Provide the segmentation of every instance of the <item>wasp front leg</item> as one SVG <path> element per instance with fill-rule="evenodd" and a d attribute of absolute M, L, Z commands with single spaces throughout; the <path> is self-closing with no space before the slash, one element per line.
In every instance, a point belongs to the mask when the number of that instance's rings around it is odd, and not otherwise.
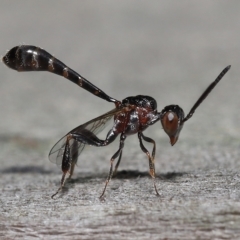
<path fill-rule="evenodd" d="M 154 161 L 156 148 L 156 145 L 154 140 L 150 138 L 143 135 L 141 131 L 140 133 L 139 131 L 138 136 L 140 144 L 140 146 L 143 152 L 146 153 L 147 156 L 149 160 L 149 172 L 153 180 L 153 182 L 156 194 L 159 196 L 160 194 L 158 192 L 155 181 L 155 165 Z M 152 155 L 151 156 L 148 150 L 147 150 L 143 144 L 142 139 L 146 141 L 147 142 L 152 143 L 153 145 Z"/>

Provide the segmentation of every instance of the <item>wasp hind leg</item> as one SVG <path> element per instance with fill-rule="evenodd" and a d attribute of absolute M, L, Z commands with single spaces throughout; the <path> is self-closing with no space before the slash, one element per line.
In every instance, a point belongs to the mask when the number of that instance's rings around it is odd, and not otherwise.
<path fill-rule="evenodd" d="M 62 189 L 66 180 L 66 176 L 68 172 L 69 173 L 71 178 L 71 176 L 73 172 L 74 166 L 76 162 L 76 159 L 75 162 L 72 166 L 72 157 L 71 155 L 69 142 L 71 138 L 71 136 L 70 134 L 67 138 L 63 155 L 62 164 L 62 172 L 63 172 L 60 184 L 60 186 L 56 192 L 51 196 L 52 200 Z"/>
<path fill-rule="evenodd" d="M 78 147 L 78 142 L 76 141 L 74 141 L 72 145 L 71 152 L 71 158 L 72 158 L 71 162 L 71 166 L 69 171 L 69 175 L 68 179 L 70 180 L 73 174 L 75 167 L 76 164 L 78 159 L 78 152 L 79 154 Z"/>
<path fill-rule="evenodd" d="M 66 180 L 66 175 L 69 174 L 70 179 L 72 175 L 74 170 L 75 165 L 77 161 L 78 155 L 78 144 L 80 143 L 85 145 L 89 145 L 97 147 L 102 147 L 107 145 L 114 141 L 118 135 L 118 133 L 111 130 L 108 134 L 105 140 L 102 140 L 97 137 L 94 133 L 87 129 L 82 129 L 80 130 L 82 131 L 69 133 L 66 140 L 65 147 L 62 160 L 62 172 L 63 172 L 61 180 L 59 189 L 57 190 L 55 194 L 51 195 L 53 199 L 62 189 Z M 70 148 L 70 141 L 74 140 L 72 141 L 74 141 Z M 120 154 L 118 154 L 113 158 L 115 158 Z"/>

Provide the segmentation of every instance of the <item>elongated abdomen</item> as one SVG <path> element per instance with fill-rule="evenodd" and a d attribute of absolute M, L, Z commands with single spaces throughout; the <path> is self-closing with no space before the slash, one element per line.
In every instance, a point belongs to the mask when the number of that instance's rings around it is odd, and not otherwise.
<path fill-rule="evenodd" d="M 15 70 L 20 71 L 50 71 L 60 75 L 62 75 L 62 72 L 62 68 L 66 67 L 66 65 L 62 63 L 57 59 L 56 59 L 50 54 L 44 50 L 40 48 L 34 46 L 28 45 L 20 45 L 22 46 L 17 46 L 11 49 L 3 58 L 3 62 L 9 67 Z M 61 70 L 61 71 L 57 71 L 57 70 Z"/>
<path fill-rule="evenodd" d="M 17 46 L 11 49 L 3 58 L 3 62 L 9 67 L 15 70 L 20 71 L 48 71 L 62 76 L 77 84 L 82 87 L 87 88 L 87 85 L 97 88 L 85 79 L 80 75 L 67 66 L 59 60 L 43 49 L 34 46 L 28 45 L 20 45 L 22 46 Z M 83 87 L 84 82 L 87 83 Z"/>
<path fill-rule="evenodd" d="M 62 76 L 77 84 L 82 87 L 82 81 L 86 81 L 90 85 L 92 84 L 89 82 L 80 75 L 74 71 L 59 60 L 43 49 L 35 46 L 29 45 L 21 45 L 13 48 L 3 57 L 3 62 L 9 67 L 15 70 L 20 71 L 48 71 Z"/>
<path fill-rule="evenodd" d="M 48 71 L 62 76 L 66 78 L 81 87 L 95 95 L 107 101 L 116 103 L 117 101 L 116 99 L 112 98 L 79 74 L 67 66 L 62 62 L 43 49 L 35 46 L 29 45 L 21 45 L 13 48 L 9 51 L 7 53 L 2 59 L 5 64 L 12 69 L 19 71 Z"/>

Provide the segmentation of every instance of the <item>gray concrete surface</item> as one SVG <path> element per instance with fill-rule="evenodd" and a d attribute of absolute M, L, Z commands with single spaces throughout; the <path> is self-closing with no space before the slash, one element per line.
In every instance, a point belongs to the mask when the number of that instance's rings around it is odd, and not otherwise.
<path fill-rule="evenodd" d="M 160 124 L 156 124 L 146 131 L 146 135 L 155 139 L 157 143 L 156 163 L 157 185 L 162 197 L 155 196 L 151 180 L 148 175 L 148 165 L 146 157 L 139 149 L 137 136 L 127 138 L 119 173 L 108 186 L 105 203 L 98 200 L 109 168 L 109 159 L 118 147 L 118 141 L 107 147 L 99 149 L 89 148 L 81 155 L 72 181 L 67 184 L 65 190 L 54 201 L 50 197 L 58 187 L 61 173 L 60 169 L 48 160 L 48 152 L 53 144 L 71 129 L 111 109 L 112 105 L 95 97 L 61 77 L 48 73 L 17 73 L 0 64 L 0 118 L 0 187 L 0 239 L 240 239 L 240 162 L 239 113 L 240 71 L 240 1 L 52 1 L 0 1 L 0 51 L 2 55 L 13 46 L 21 44 L 30 44 L 43 47 L 112 96 L 120 100 L 131 95 L 144 94 L 153 96 L 158 102 L 159 111 L 166 105 L 174 103 L 178 104 L 187 112 L 210 82 L 216 77 L 225 66 L 231 64 L 232 68 L 196 112 L 192 119 L 187 122 L 176 145 L 171 147 L 168 139 L 162 130 Z"/>

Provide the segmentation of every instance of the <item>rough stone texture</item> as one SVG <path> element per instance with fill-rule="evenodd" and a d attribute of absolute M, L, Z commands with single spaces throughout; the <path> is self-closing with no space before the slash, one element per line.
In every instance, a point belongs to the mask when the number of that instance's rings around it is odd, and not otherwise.
<path fill-rule="evenodd" d="M 71 129 L 113 108 L 111 104 L 97 98 L 61 77 L 48 73 L 17 73 L 1 65 L 0 94 L 0 171 L 1 175 L 0 182 L 0 239 L 7 239 L 240 239 L 240 155 L 239 124 L 240 60 L 239 1 L 87 1 L 59 1 L 55 2 L 43 1 L 7 1 L 1 1 L 0 14 L 0 49 L 2 56 L 7 49 L 19 44 L 29 44 L 41 46 L 53 54 L 113 97 L 120 99 L 133 95 L 144 94 L 153 96 L 158 102 L 159 111 L 166 105 L 174 103 L 178 104 L 187 112 L 210 82 L 214 80 L 224 67 L 231 64 L 231 70 L 185 125 L 178 142 L 174 147 L 170 146 L 160 124 L 156 124 L 146 131 L 146 135 L 155 139 L 157 143 L 156 161 L 157 185 L 162 197 L 156 197 L 148 171 L 148 163 L 146 157 L 139 149 L 137 136 L 132 136 L 127 139 L 119 172 L 108 187 L 105 202 L 99 201 L 98 197 L 101 193 L 109 168 L 109 159 L 118 148 L 118 141 L 105 148 L 90 148 L 81 155 L 73 178 L 54 201 L 49 197 L 57 190 L 61 174 L 60 169 L 48 161 L 47 156 L 52 145 Z"/>

